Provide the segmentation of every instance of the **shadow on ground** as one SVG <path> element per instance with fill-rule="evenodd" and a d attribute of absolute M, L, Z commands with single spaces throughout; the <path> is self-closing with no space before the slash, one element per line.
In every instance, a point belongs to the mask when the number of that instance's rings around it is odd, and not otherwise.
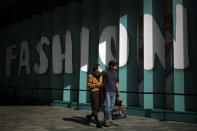
<path fill-rule="evenodd" d="M 86 118 L 87 117 L 75 117 L 77 116 L 70 118 L 63 118 L 64 121 L 70 121 L 84 125 L 87 125 Z M 92 118 L 90 122 L 91 123 L 97 124 L 96 123 Z"/>

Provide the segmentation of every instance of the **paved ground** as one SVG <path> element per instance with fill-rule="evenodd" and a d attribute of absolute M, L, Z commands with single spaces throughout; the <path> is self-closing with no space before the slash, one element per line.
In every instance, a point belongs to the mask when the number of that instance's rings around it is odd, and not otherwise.
<path fill-rule="evenodd" d="M 78 131 L 93 131 L 97 130 L 118 131 L 197 131 L 197 124 L 186 123 L 170 121 L 158 121 L 158 120 L 141 117 L 137 117 L 131 116 L 124 120 L 119 120 L 113 121 L 120 126 L 115 125 L 111 127 L 105 127 L 101 129 L 96 128 L 93 119 L 90 126 L 85 125 L 85 116 L 91 112 L 84 110 L 76 111 L 78 110 L 69 109 L 61 107 L 38 106 L 0 106 L 0 131 Z M 99 119 L 102 120 L 103 118 L 103 113 L 99 113 Z"/>

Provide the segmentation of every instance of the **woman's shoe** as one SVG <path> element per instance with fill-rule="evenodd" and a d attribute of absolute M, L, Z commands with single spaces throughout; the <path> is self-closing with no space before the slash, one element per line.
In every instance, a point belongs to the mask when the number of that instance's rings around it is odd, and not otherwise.
<path fill-rule="evenodd" d="M 95 115 L 94 116 L 96 123 L 97 128 L 102 128 L 102 126 L 99 122 L 98 117 L 99 116 Z"/>
<path fill-rule="evenodd" d="M 89 125 L 90 123 L 91 116 L 89 115 L 87 115 L 86 118 L 86 124 Z"/>
<path fill-rule="evenodd" d="M 97 128 L 102 128 L 102 125 L 99 123 L 96 124 Z"/>
<path fill-rule="evenodd" d="M 96 127 L 98 128 L 102 128 L 102 124 L 100 124 L 100 123 L 97 118 L 96 123 Z"/>

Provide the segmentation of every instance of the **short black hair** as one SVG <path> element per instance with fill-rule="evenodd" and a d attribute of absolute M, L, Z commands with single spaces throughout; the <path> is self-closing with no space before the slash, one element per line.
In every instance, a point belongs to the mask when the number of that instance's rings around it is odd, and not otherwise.
<path fill-rule="evenodd" d="M 108 64 L 109 68 L 111 66 L 115 66 L 119 64 L 117 63 L 113 60 L 111 60 Z"/>
<path fill-rule="evenodd" d="M 101 65 L 97 63 L 95 64 L 94 64 L 93 68 L 93 72 L 94 72 L 98 69 L 99 65 L 100 67 Z"/>

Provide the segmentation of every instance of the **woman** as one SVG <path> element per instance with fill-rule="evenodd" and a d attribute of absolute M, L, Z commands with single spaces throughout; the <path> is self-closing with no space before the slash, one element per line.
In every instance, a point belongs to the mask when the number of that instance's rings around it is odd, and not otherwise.
<path fill-rule="evenodd" d="M 98 115 L 97 115 L 99 111 L 100 106 L 99 99 L 99 93 L 100 89 L 102 86 L 103 79 L 102 75 L 99 74 L 102 72 L 102 69 L 100 65 L 99 64 L 95 64 L 93 68 L 93 73 L 89 75 L 88 84 L 89 89 L 90 87 L 90 95 L 91 103 L 92 111 L 91 115 L 87 115 L 87 124 L 89 124 L 92 117 L 94 116 L 96 122 L 96 126 L 99 128 L 103 128 L 102 127 L 99 122 L 98 119 Z"/>

